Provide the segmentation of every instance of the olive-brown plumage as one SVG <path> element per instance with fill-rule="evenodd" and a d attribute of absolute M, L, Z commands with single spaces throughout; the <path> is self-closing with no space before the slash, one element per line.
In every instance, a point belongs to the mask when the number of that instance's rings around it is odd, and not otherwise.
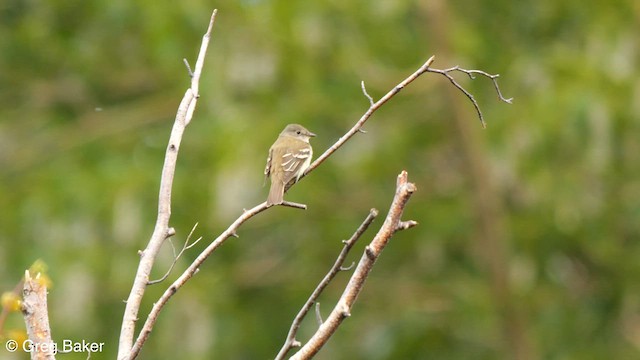
<path fill-rule="evenodd" d="M 280 134 L 278 138 L 270 148 L 265 171 L 265 175 L 271 179 L 271 185 L 267 201 L 267 205 L 277 205 L 283 203 L 284 190 L 286 185 L 293 180 L 297 181 L 304 172 L 309 167 L 312 156 L 312 148 L 308 140 L 316 135 L 302 126 L 297 124 L 288 124 Z"/>

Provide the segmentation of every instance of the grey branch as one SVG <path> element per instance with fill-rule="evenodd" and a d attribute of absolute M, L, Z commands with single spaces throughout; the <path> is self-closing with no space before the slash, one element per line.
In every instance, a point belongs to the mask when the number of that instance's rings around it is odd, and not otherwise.
<path fill-rule="evenodd" d="M 449 73 L 456 71 L 466 73 L 471 79 L 475 79 L 474 74 L 479 74 L 487 77 L 491 79 L 500 99 L 507 103 L 512 103 L 513 98 L 504 98 L 497 83 L 498 74 L 493 75 L 479 70 L 469 70 L 463 69 L 458 66 L 443 70 L 431 68 L 431 66 L 435 60 L 435 56 L 431 56 L 423 65 L 396 86 L 376 102 L 372 98 L 367 91 L 363 80 L 361 83 L 361 88 L 364 95 L 369 101 L 370 106 L 353 127 L 335 143 L 314 161 L 300 178 L 305 176 L 316 168 L 357 133 L 364 133 L 363 126 L 366 122 L 378 109 L 399 92 L 423 74 L 427 72 L 437 73 L 446 77 L 450 82 L 470 99 L 475 108 L 483 128 L 487 127 L 481 110 L 473 95 L 458 83 Z M 285 188 L 287 189 L 292 185 L 290 184 Z"/>
<path fill-rule="evenodd" d="M 265 201 L 251 209 L 247 210 L 210 244 L 203 250 L 183 273 L 171 284 L 154 304 L 129 354 L 128 359 L 134 359 L 139 353 L 143 345 L 149 336 L 161 311 L 173 295 L 192 277 L 198 272 L 201 265 L 212 253 L 230 237 L 236 237 L 237 229 L 246 221 L 268 208 Z"/>
<path fill-rule="evenodd" d="M 363 92 L 365 96 L 369 101 L 370 102 L 370 106 L 374 106 L 374 102 L 373 98 L 369 95 L 366 89 L 364 81 L 361 81 L 361 87 Z"/>
<path fill-rule="evenodd" d="M 187 59 L 185 58 L 183 58 L 183 62 L 185 66 L 186 67 L 190 78 L 193 78 L 194 74 L 191 68 Z"/>
<path fill-rule="evenodd" d="M 355 262 L 353 262 L 347 267 L 345 267 L 341 266 L 340 269 L 342 271 L 349 271 L 355 266 Z"/>
<path fill-rule="evenodd" d="M 283 201 L 280 205 L 286 206 L 299 209 L 306 210 L 307 208 L 308 207 L 304 204 L 293 202 L 287 201 Z"/>
<path fill-rule="evenodd" d="M 341 297 L 332 311 L 309 341 L 294 355 L 290 359 L 294 360 L 309 359 L 314 356 L 337 330 L 343 320 L 351 315 L 351 309 L 362 289 L 367 278 L 377 259 L 392 237 L 397 231 L 403 229 L 398 225 L 402 223 L 401 217 L 407 202 L 416 189 L 413 183 L 408 182 L 408 176 L 406 171 L 402 171 L 398 176 L 395 195 L 386 218 L 381 228 L 366 249 Z"/>
<path fill-rule="evenodd" d="M 169 239 L 174 255 L 174 259 L 172 263 L 167 271 L 160 279 L 149 281 L 147 285 L 153 285 L 161 282 L 165 280 L 169 276 L 173 269 L 175 265 L 185 251 L 191 248 L 197 244 L 202 238 L 201 236 L 192 243 L 189 243 L 190 239 L 198 224 L 196 223 L 187 237 L 183 246 L 180 252 L 176 254 L 173 244 L 170 239 Z"/>
<path fill-rule="evenodd" d="M 318 324 L 318 326 L 321 326 L 323 322 L 322 316 L 320 310 L 320 303 L 316 301 L 315 306 L 316 304 L 315 309 L 316 320 Z"/>
<path fill-rule="evenodd" d="M 207 31 L 203 37 L 202 42 L 191 81 L 191 85 L 187 90 L 179 106 L 167 148 L 161 178 L 158 205 L 158 214 L 154 230 L 145 250 L 141 252 L 141 258 L 131 291 L 126 302 L 119 342 L 118 359 L 133 358 L 132 349 L 136 323 L 141 302 L 149 282 L 149 276 L 156 257 L 162 245 L 171 233 L 169 229 L 169 223 L 171 212 L 171 197 L 173 180 L 182 136 L 193 115 L 199 96 L 199 81 L 217 10 L 213 10 Z"/>
<path fill-rule="evenodd" d="M 504 98 L 497 82 L 498 74 L 492 75 L 480 70 L 468 70 L 461 68 L 458 65 L 450 68 L 442 70 L 438 69 L 430 68 L 427 69 L 428 72 L 437 73 L 446 77 L 451 83 L 468 97 L 473 104 L 483 128 L 486 128 L 486 124 L 481 110 L 473 95 L 458 83 L 450 74 L 451 72 L 458 71 L 467 74 L 473 81 L 475 78 L 474 74 L 479 74 L 491 79 L 500 100 L 507 103 L 511 104 L 514 98 Z"/>
<path fill-rule="evenodd" d="M 31 359 L 55 359 L 55 356 L 49 323 L 47 303 L 47 289 L 44 281 L 42 281 L 40 272 L 33 279 L 28 269 L 25 274 L 23 293 L 22 311 L 26 325 L 29 339 L 33 342 L 33 349 L 31 355 Z"/>
<path fill-rule="evenodd" d="M 335 143 L 322 154 L 314 161 L 300 178 L 305 176 L 316 168 L 337 150 L 341 147 L 352 137 L 359 132 L 364 132 L 361 128 L 372 115 L 376 111 L 389 100 L 404 88 L 416 79 L 421 75 L 428 71 L 429 67 L 433 62 L 435 57 L 431 56 L 422 66 L 397 85 L 379 100 L 373 103 L 373 99 L 367 92 L 363 82 L 361 82 L 362 91 L 369 101 L 371 106 L 367 110 L 350 130 L 346 133 Z"/>
<path fill-rule="evenodd" d="M 333 266 L 317 286 L 294 319 L 284 344 L 275 359 L 278 360 L 284 359 L 286 355 L 293 347 L 300 346 L 300 343 L 296 339 L 297 332 L 304 318 L 323 291 L 333 279 L 343 268 L 342 266 L 349 252 L 358 239 L 359 239 L 377 216 L 379 212 L 375 209 L 371 209 L 368 215 L 349 240 L 343 241 L 344 245 Z M 321 319 L 319 312 L 319 307 L 317 304 L 316 311 L 316 315 L 317 319 Z M 323 322 L 320 320 L 320 324 Z"/>

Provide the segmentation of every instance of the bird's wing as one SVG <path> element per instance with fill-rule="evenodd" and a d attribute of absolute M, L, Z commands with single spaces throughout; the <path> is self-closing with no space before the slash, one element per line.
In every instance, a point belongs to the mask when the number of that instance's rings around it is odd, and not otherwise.
<path fill-rule="evenodd" d="M 282 165 L 284 172 L 284 183 L 286 184 L 295 178 L 299 178 L 301 174 L 305 169 L 305 163 L 307 167 L 311 156 L 311 151 L 310 147 L 306 147 L 298 150 L 294 152 L 292 151 L 286 151 L 282 156 Z"/>

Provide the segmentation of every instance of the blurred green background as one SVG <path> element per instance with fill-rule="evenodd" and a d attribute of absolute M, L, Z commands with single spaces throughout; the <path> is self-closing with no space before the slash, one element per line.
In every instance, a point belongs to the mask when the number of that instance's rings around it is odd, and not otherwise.
<path fill-rule="evenodd" d="M 92 359 L 115 358 L 122 314 L 138 261 L 137 251 L 147 243 L 155 221 L 160 170 L 175 111 L 190 81 L 181 58 L 193 64 L 213 7 L 219 10 L 201 82 L 201 100 L 183 139 L 174 184 L 172 226 L 178 231 L 173 241 L 178 248 L 197 221 L 196 235 L 205 238 L 179 261 L 171 280 L 242 211 L 267 199 L 262 174 L 268 148 L 286 123 L 299 122 L 319 135 L 312 141 L 317 155 L 338 139 L 369 106 L 359 87 L 363 79 L 371 96 L 379 98 L 434 54 L 436 69 L 457 65 L 498 74 L 503 94 L 515 98 L 513 106 L 499 102 L 489 79 L 455 76 L 478 100 L 489 126 L 482 130 L 471 103 L 440 75 L 425 74 L 375 114 L 361 133 L 286 195 L 291 200 L 308 204 L 308 211 L 276 207 L 251 220 L 201 267 L 201 271 L 168 303 L 140 357 L 144 359 L 269 359 L 278 353 L 294 315 L 333 262 L 341 247 L 373 206 L 385 214 L 393 195 L 396 175 L 405 168 L 418 187 L 403 218 L 419 221 L 419 227 L 396 234 L 375 267 L 351 315 L 316 358 L 325 359 L 640 359 L 640 69 L 640 2 L 632 0 L 556 1 L 454 0 L 315 1 L 251 0 L 232 2 L 196 1 L 3 1 L 0 8 L 0 290 L 11 290 L 36 258 L 46 261 L 54 286 L 48 294 L 53 338 L 105 342 L 105 353 L 92 355 Z M 341 293 L 350 273 L 341 273 L 319 301 L 325 317 Z M 161 251 L 152 276 L 160 278 L 172 261 L 168 243 Z M 347 261 L 356 261 L 382 221 L 380 216 Z M 167 282 L 149 288 L 140 313 L 144 316 Z M 298 337 L 304 342 L 316 328 L 312 313 Z M 4 330 L 24 327 L 20 315 L 11 313 Z M 0 350 L 0 358 L 21 359 L 28 356 Z M 86 355 L 74 354 L 65 359 L 86 359 Z"/>

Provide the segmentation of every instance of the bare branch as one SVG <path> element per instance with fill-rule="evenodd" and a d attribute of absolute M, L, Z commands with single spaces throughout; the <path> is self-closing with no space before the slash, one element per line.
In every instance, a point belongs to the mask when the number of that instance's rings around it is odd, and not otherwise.
<path fill-rule="evenodd" d="M 500 100 L 507 103 L 512 104 L 513 98 L 506 99 L 503 96 L 498 85 L 497 80 L 499 74 L 492 75 L 480 70 L 469 70 L 463 69 L 458 66 L 454 67 L 442 70 L 438 69 L 430 68 L 426 71 L 440 74 L 446 77 L 451 83 L 468 97 L 474 106 L 483 127 L 486 128 L 486 124 L 481 110 L 473 95 L 461 86 L 449 73 L 456 71 L 462 72 L 468 75 L 473 81 L 475 78 L 474 74 L 479 74 L 491 79 L 493 83 Z"/>
<path fill-rule="evenodd" d="M 422 66 L 397 85 L 379 100 L 372 104 L 372 98 L 367 93 L 363 81 L 361 84 L 365 96 L 369 99 L 371 104 L 369 108 L 361 117 L 351 129 L 314 161 L 300 178 L 305 176 L 316 168 L 359 131 L 365 123 L 371 116 L 378 109 L 399 92 L 421 75 L 428 71 L 429 67 L 434 61 L 435 57 L 431 56 Z M 288 189 L 290 185 L 285 188 Z"/>
<path fill-rule="evenodd" d="M 147 285 L 153 285 L 161 282 L 165 280 L 169 276 L 175 265 L 184 252 L 189 249 L 196 245 L 202 238 L 201 236 L 189 245 L 189 241 L 198 224 L 196 223 L 187 237 L 183 246 L 183 247 L 177 255 L 171 239 L 169 239 L 174 255 L 174 259 L 168 270 L 160 279 L 149 281 Z"/>
<path fill-rule="evenodd" d="M 298 180 L 304 177 L 316 168 L 330 156 L 341 147 L 352 137 L 357 133 L 365 133 L 362 127 L 373 114 L 377 110 L 405 87 L 411 83 L 421 75 L 427 72 L 437 73 L 446 77 L 450 82 L 470 99 L 475 108 L 483 128 L 487 127 L 481 110 L 473 95 L 458 83 L 449 73 L 455 71 L 459 71 L 465 73 L 474 79 L 473 74 L 479 74 L 490 78 L 493 82 L 500 99 L 505 102 L 512 103 L 512 98 L 507 99 L 503 97 L 498 85 L 497 80 L 499 74 L 492 75 L 480 70 L 469 70 L 463 69 L 458 66 L 444 70 L 436 69 L 430 67 L 435 59 L 435 55 L 429 58 L 423 65 L 396 86 L 376 102 L 373 99 L 368 93 L 363 80 L 361 86 L 364 96 L 370 101 L 370 106 L 367 110 L 350 130 L 341 137 L 309 166 Z M 285 186 L 285 192 L 293 185 L 293 181 Z"/>
<path fill-rule="evenodd" d="M 459 71 L 467 74 L 471 78 L 469 79 L 475 80 L 474 74 L 479 74 L 483 76 L 487 77 L 491 79 L 494 85 L 496 91 L 500 100 L 507 103 L 512 104 L 514 98 L 504 98 L 497 82 L 497 78 L 501 75 L 497 74 L 493 74 L 493 75 L 481 70 L 469 70 L 463 69 L 458 66 L 453 67 L 444 71 Z"/>
<path fill-rule="evenodd" d="M 350 239 L 343 241 L 344 246 L 334 264 L 312 293 L 299 312 L 296 316 L 291 326 L 284 344 L 275 359 L 278 360 L 284 359 L 287 353 L 294 347 L 300 346 L 300 343 L 295 338 L 302 321 L 318 298 L 326 287 L 331 282 L 338 272 L 342 270 L 342 266 L 349 252 L 358 239 L 360 238 L 378 215 L 378 210 L 372 208 L 368 215 L 355 232 Z M 319 303 L 316 306 L 316 315 L 319 319 Z"/>
<path fill-rule="evenodd" d="M 183 60 L 185 67 L 186 67 L 190 78 L 193 78 L 194 75 L 192 70 L 187 59 L 185 58 L 183 58 Z"/>
<path fill-rule="evenodd" d="M 322 317 L 320 310 L 320 303 L 316 301 L 315 306 L 316 304 L 315 309 L 316 320 L 318 324 L 318 326 L 321 326 L 323 322 Z"/>
<path fill-rule="evenodd" d="M 366 249 L 340 299 L 328 317 L 308 342 L 295 354 L 290 359 L 296 360 L 312 358 L 337 330 L 339 326 L 345 318 L 351 315 L 351 309 L 365 282 L 375 262 L 395 232 L 399 230 L 398 226 L 401 222 L 401 216 L 409 199 L 416 190 L 414 183 L 409 183 L 406 171 L 402 171 L 398 177 L 395 195 L 385 221 L 379 231 Z"/>
<path fill-rule="evenodd" d="M 135 342 L 126 358 L 133 359 L 138 355 L 143 345 L 148 338 L 154 326 L 160 312 L 175 293 L 192 277 L 198 272 L 201 265 L 213 252 L 229 238 L 237 236 L 237 230 L 244 222 L 263 211 L 267 209 L 266 202 L 264 202 L 251 209 L 245 211 L 223 232 L 204 249 L 181 275 L 171 284 L 154 304 Z"/>
<path fill-rule="evenodd" d="M 287 201 L 283 201 L 280 205 L 286 206 L 299 209 L 306 210 L 307 208 L 308 207 L 304 204 Z"/>
<path fill-rule="evenodd" d="M 340 267 L 340 271 L 348 271 L 352 269 L 355 265 L 355 262 L 353 262 L 347 267 L 340 266 L 342 267 Z"/>
<path fill-rule="evenodd" d="M 56 349 L 53 345 L 48 315 L 46 282 L 42 280 L 40 273 L 36 274 L 35 278 L 32 278 L 29 270 L 26 270 L 24 279 L 23 296 L 22 311 L 25 321 L 29 338 L 32 342 L 33 346 L 31 356 L 32 359 L 55 359 L 55 353 Z"/>
<path fill-rule="evenodd" d="M 374 101 L 373 99 L 368 93 L 365 86 L 365 82 L 363 81 L 361 81 L 361 87 L 363 92 L 365 96 L 369 101 L 370 102 L 370 106 L 374 106 Z"/>
<path fill-rule="evenodd" d="M 407 221 L 401 221 L 398 225 L 396 229 L 396 231 L 405 230 L 413 227 L 418 225 L 419 224 L 415 221 L 413 220 L 409 220 Z"/>
<path fill-rule="evenodd" d="M 149 280 L 149 276 L 156 257 L 162 245 L 169 235 L 169 223 L 171 211 L 171 199 L 172 187 L 178 153 L 183 134 L 193 115 L 199 94 L 199 81 L 217 10 L 213 10 L 208 28 L 203 38 L 191 81 L 191 86 L 186 92 L 179 106 L 167 148 L 162 172 L 158 204 L 158 215 L 153 233 L 145 250 L 141 252 L 141 258 L 131 291 L 126 302 L 119 342 L 118 359 L 125 359 L 130 357 L 130 351 L 132 347 L 136 323 L 141 302 Z"/>

